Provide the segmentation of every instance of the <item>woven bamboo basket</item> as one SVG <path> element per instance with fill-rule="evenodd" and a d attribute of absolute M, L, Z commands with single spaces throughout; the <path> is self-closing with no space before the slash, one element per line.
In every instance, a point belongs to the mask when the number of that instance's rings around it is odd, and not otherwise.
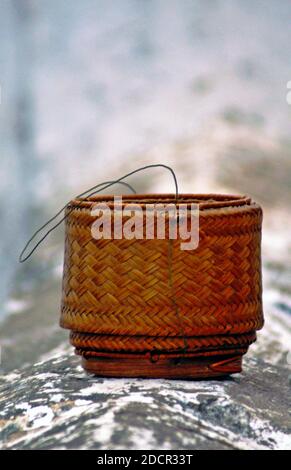
<path fill-rule="evenodd" d="M 256 338 L 256 330 L 263 327 L 261 271 L 261 235 L 262 213 L 261 207 L 246 196 L 180 194 L 177 200 L 175 195 L 151 195 L 123 196 L 123 204 L 140 204 L 144 212 L 146 205 L 157 203 L 199 204 L 199 246 L 194 250 L 180 250 L 180 239 L 171 240 L 167 231 L 165 239 L 93 239 L 91 229 L 94 218 L 91 212 L 93 206 L 99 201 L 113 207 L 113 196 L 94 196 L 71 201 L 66 210 L 66 225 L 63 289 L 60 326 L 71 330 L 70 341 L 78 355 L 82 356 L 82 365 L 88 371 L 103 376 L 190 378 L 214 377 L 240 372 L 242 368 L 242 357 Z"/>

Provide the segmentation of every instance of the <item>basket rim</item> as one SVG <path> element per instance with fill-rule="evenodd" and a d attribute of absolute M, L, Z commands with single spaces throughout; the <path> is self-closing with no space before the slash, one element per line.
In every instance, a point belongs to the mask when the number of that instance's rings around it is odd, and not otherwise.
<path fill-rule="evenodd" d="M 200 209 L 211 209 L 250 205 L 254 203 L 250 197 L 246 195 L 231 194 L 213 193 L 198 194 L 192 193 L 180 193 L 177 198 L 175 193 L 149 193 L 147 194 L 143 194 L 99 195 L 95 195 L 88 197 L 82 197 L 76 198 L 70 201 L 69 206 L 82 208 L 86 209 L 91 208 L 94 204 L 103 202 L 107 203 L 109 207 L 114 204 L 114 197 L 122 197 L 122 206 L 137 203 L 143 206 L 160 203 L 173 203 L 177 205 L 182 204 L 198 204 Z"/>

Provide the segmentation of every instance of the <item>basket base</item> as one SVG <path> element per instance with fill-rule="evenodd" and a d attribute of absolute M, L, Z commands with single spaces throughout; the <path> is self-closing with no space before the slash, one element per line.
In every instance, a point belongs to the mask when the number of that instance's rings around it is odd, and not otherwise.
<path fill-rule="evenodd" d="M 200 356 L 181 356 L 179 357 L 168 354 L 159 355 L 155 360 L 147 355 L 133 354 L 104 353 L 93 357 L 82 357 L 82 365 L 85 370 L 98 376 L 111 377 L 130 377 L 179 379 L 183 378 L 192 379 L 198 379 L 225 376 L 242 371 L 242 354 L 234 355 Z"/>

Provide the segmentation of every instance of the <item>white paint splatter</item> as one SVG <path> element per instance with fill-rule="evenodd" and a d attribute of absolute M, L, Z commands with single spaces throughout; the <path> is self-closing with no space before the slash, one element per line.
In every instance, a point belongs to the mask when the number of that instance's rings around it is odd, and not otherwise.
<path fill-rule="evenodd" d="M 54 414 L 52 410 L 49 406 L 40 406 L 32 408 L 31 408 L 27 410 L 28 425 L 33 429 L 35 429 L 46 426 L 49 426 L 54 417 Z"/>

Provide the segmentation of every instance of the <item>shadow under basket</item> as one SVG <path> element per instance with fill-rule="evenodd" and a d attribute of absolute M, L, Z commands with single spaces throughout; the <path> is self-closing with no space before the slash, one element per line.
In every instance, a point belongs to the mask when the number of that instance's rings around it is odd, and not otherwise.
<path fill-rule="evenodd" d="M 177 196 L 152 194 L 123 196 L 117 206 L 113 196 L 94 196 L 71 201 L 66 210 L 66 229 L 62 303 L 60 325 L 71 330 L 70 340 L 77 354 L 81 356 L 84 369 L 99 376 L 118 377 L 183 378 L 208 378 L 228 375 L 242 371 L 242 358 L 256 338 L 256 331 L 263 326 L 261 268 L 261 237 L 262 211 L 259 205 L 246 196 L 208 194 L 202 195 L 184 194 Z M 167 205 L 178 212 L 177 237 L 173 240 L 169 212 L 165 217 L 165 239 L 157 237 L 157 224 L 162 222 L 156 212 L 156 204 Z M 97 239 L 93 227 L 100 222 L 99 204 L 103 204 L 103 214 L 110 212 L 109 226 L 111 237 Z M 190 232 L 195 223 L 199 239 L 196 249 L 180 249 L 185 241 L 179 229 L 183 222 Z M 127 221 L 134 229 L 141 228 L 143 235 L 129 240 L 125 229 Z M 119 238 L 113 238 L 117 218 L 120 224 Z M 146 238 L 147 230 L 152 227 L 152 239 Z M 154 214 L 150 221 L 147 217 L 149 212 Z"/>

